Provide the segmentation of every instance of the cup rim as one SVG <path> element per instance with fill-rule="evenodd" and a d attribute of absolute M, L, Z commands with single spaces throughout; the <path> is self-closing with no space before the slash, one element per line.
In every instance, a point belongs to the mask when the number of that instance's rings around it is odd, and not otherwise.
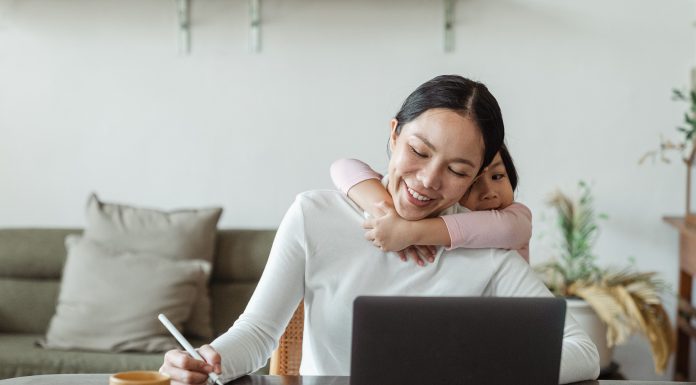
<path fill-rule="evenodd" d="M 170 383 L 170 376 L 156 371 L 136 370 L 138 371 L 133 371 L 119 372 L 111 375 L 109 379 L 109 385 L 164 385 Z"/>

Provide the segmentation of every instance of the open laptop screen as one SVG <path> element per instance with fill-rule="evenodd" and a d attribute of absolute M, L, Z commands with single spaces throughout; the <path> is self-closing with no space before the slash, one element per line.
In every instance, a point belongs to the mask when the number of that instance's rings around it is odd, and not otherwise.
<path fill-rule="evenodd" d="M 350 385 L 446 385 L 469 384 L 483 385 L 516 384 L 550 385 L 558 383 L 565 314 L 565 300 L 556 298 L 436 297 L 364 297 L 356 298 L 354 305 Z"/>

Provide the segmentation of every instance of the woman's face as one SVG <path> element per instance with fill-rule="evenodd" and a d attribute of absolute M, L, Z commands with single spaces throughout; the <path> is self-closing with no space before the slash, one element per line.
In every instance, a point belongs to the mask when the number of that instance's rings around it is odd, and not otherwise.
<path fill-rule="evenodd" d="M 514 197 L 513 190 L 500 154 L 498 153 L 490 164 L 473 184 L 470 189 L 459 203 L 473 211 L 484 210 L 498 210 L 503 209 L 513 203 Z"/>
<path fill-rule="evenodd" d="M 437 108 L 428 110 L 412 121 L 403 126 L 400 135 L 395 132 L 397 121 L 392 119 L 392 129 L 390 143 L 392 154 L 389 164 L 389 180 L 387 188 L 393 199 L 395 209 L 400 216 L 408 220 L 416 220 L 436 215 L 459 200 L 472 183 L 482 163 L 484 150 L 483 138 L 477 126 L 468 118 L 448 109 Z"/>

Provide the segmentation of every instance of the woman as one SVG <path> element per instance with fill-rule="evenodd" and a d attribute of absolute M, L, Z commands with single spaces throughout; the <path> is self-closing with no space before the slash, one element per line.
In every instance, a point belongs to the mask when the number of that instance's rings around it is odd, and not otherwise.
<path fill-rule="evenodd" d="M 226 381 L 255 371 L 266 363 L 300 300 L 305 300 L 305 325 L 301 373 L 307 375 L 349 375 L 352 302 L 358 295 L 477 296 L 552 296 L 517 252 L 498 249 L 458 249 L 438 252 L 432 266 L 417 270 L 373 246 L 363 236 L 361 211 L 340 192 L 325 190 L 300 193 L 280 224 L 265 270 L 245 311 L 227 332 L 199 350 L 209 364 L 196 361 L 179 351 L 168 351 L 160 371 L 170 375 L 175 383 L 204 383 L 208 372 L 215 370 Z M 504 134 L 503 121 L 497 102 L 484 85 L 458 76 L 439 76 L 423 84 L 410 95 L 391 124 L 389 143 L 390 157 L 386 187 L 393 200 L 395 209 L 402 218 L 413 220 L 449 213 L 483 167 L 490 162 L 501 146 Z M 572 318 L 567 318 L 564 334 L 560 381 L 564 383 L 595 378 L 599 371 L 596 348 Z"/>

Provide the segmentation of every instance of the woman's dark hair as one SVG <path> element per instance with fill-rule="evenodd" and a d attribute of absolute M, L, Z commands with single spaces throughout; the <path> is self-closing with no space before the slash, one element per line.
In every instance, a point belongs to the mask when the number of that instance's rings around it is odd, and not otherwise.
<path fill-rule="evenodd" d="M 470 80 L 458 75 L 442 75 L 434 78 L 421 85 L 406 98 L 400 110 L 395 117 L 397 121 L 396 133 L 400 134 L 402 127 L 415 119 L 427 110 L 435 108 L 444 108 L 452 110 L 472 120 L 480 130 L 484 143 L 484 157 L 481 169 L 489 165 L 495 155 L 499 150 L 504 138 L 504 126 L 500 108 L 496 100 L 484 84 Z"/>
<path fill-rule="evenodd" d="M 518 175 L 512 158 L 505 144 L 502 144 L 499 150 L 500 155 L 504 166 L 513 191 L 515 191 L 517 186 L 518 180 Z"/>

